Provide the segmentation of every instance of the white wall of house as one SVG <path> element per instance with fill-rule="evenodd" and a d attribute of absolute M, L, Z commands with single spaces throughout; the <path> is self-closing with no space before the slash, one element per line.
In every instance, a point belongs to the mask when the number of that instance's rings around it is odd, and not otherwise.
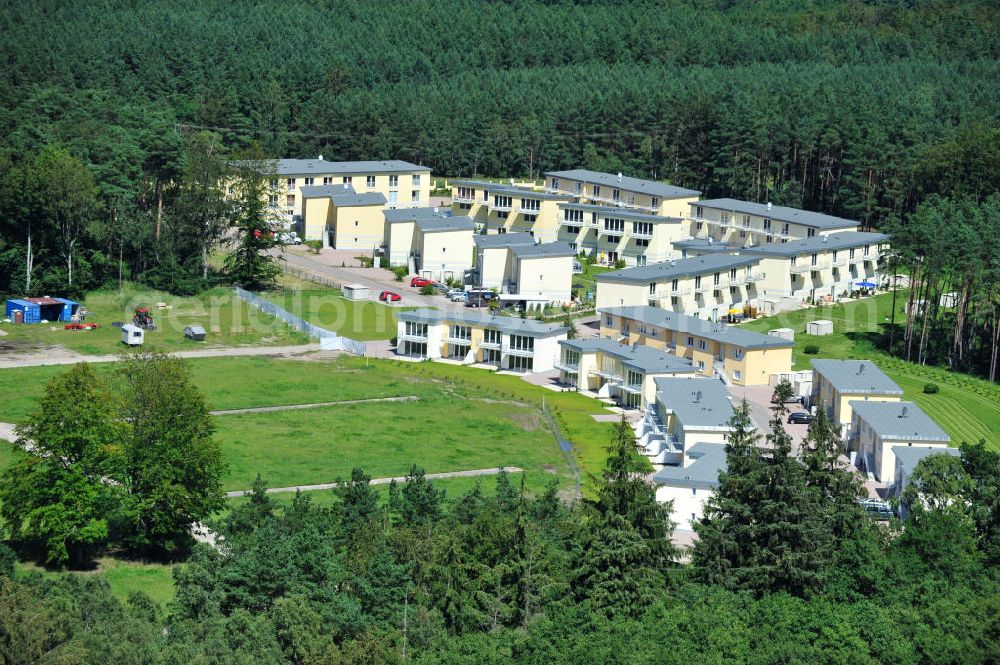
<path fill-rule="evenodd" d="M 662 503 L 673 500 L 673 506 L 670 519 L 676 524 L 677 528 L 691 530 L 693 521 L 698 521 L 703 517 L 705 504 L 714 494 L 714 490 L 705 488 L 678 487 L 662 485 L 656 488 L 656 500 Z"/>

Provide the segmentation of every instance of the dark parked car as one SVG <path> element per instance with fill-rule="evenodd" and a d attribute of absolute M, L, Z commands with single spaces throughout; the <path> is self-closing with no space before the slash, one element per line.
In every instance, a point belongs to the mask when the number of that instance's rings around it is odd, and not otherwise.
<path fill-rule="evenodd" d="M 788 423 L 801 424 L 810 424 L 814 420 L 814 416 L 807 412 L 793 412 L 788 417 Z"/>

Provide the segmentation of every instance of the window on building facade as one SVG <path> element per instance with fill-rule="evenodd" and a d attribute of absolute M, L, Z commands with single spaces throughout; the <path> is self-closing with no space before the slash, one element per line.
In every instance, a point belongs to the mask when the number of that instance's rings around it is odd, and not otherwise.
<path fill-rule="evenodd" d="M 559 186 L 559 180 L 556 178 L 552 178 L 551 181 L 551 189 L 558 190 Z"/>
<path fill-rule="evenodd" d="M 388 203 L 391 205 L 395 205 L 398 201 L 398 192 L 394 191 L 390 191 L 388 194 Z"/>
<path fill-rule="evenodd" d="M 418 174 L 414 174 L 412 177 L 412 186 L 415 187 L 419 187 L 421 183 L 421 176 Z"/>
<path fill-rule="evenodd" d="M 276 195 L 269 195 L 268 200 L 269 206 L 272 207 L 277 207 L 278 205 L 278 196 Z"/>
<path fill-rule="evenodd" d="M 564 220 L 571 222 L 576 222 L 583 223 L 583 211 L 575 209 L 564 209 Z"/>
<path fill-rule="evenodd" d="M 811 238 L 815 236 L 816 231 L 814 228 L 810 228 L 808 229 L 807 230 L 807 237 Z"/>
<path fill-rule="evenodd" d="M 371 175 L 373 176 L 367 176 L 366 179 L 366 186 L 370 189 L 375 187 L 376 185 L 376 180 L 375 176 Z"/>
<path fill-rule="evenodd" d="M 286 198 L 286 205 L 291 207 L 295 205 L 295 202 L 296 198 L 294 194 L 289 194 Z"/>
<path fill-rule="evenodd" d="M 420 191 L 418 190 L 412 190 L 411 195 L 411 202 L 416 203 L 420 201 Z"/>
<path fill-rule="evenodd" d="M 449 335 L 451 339 L 467 340 L 471 340 L 471 327 L 464 325 L 451 325 Z"/>
<path fill-rule="evenodd" d="M 389 178 L 389 187 L 392 188 L 398 187 L 399 176 L 397 175 L 390 175 Z"/>
<path fill-rule="evenodd" d="M 312 186 L 314 183 L 314 177 L 307 177 L 303 180 L 305 181 L 305 186 Z"/>
<path fill-rule="evenodd" d="M 649 240 L 640 238 L 635 240 L 636 247 L 639 247 L 644 248 L 649 246 Z"/>
<path fill-rule="evenodd" d="M 704 210 L 702 206 L 696 206 L 695 209 L 695 215 L 696 219 L 703 219 L 703 212 Z"/>
<path fill-rule="evenodd" d="M 771 220 L 769 219 L 764 219 L 763 222 L 763 230 L 769 232 L 771 229 Z"/>
<path fill-rule="evenodd" d="M 652 197 L 651 199 L 651 203 L 650 207 L 653 208 L 657 208 L 659 207 L 660 199 L 657 197 Z"/>
<path fill-rule="evenodd" d="M 621 198 L 621 193 L 619 189 L 613 189 L 612 194 L 612 199 L 616 202 L 620 202 Z"/>
<path fill-rule="evenodd" d="M 294 189 L 296 185 L 296 179 L 294 178 L 289 178 L 286 180 L 287 188 L 290 190 Z"/>
<path fill-rule="evenodd" d="M 534 338 L 529 336 L 519 335 L 510 335 L 510 341 L 509 348 L 513 350 L 526 351 L 533 351 L 534 343 Z"/>
<path fill-rule="evenodd" d="M 604 221 L 604 230 L 609 232 L 624 233 L 625 227 L 625 223 L 624 219 L 606 218 Z"/>
<path fill-rule="evenodd" d="M 784 223 L 782 227 L 782 233 L 787 236 L 789 234 L 790 230 L 790 226 L 788 223 Z"/>
<path fill-rule="evenodd" d="M 483 342 L 487 344 L 499 345 L 501 342 L 502 336 L 500 331 L 496 329 L 488 329 L 484 329 L 484 335 Z"/>
<path fill-rule="evenodd" d="M 734 375 L 734 380 L 742 380 L 742 372 L 739 370 L 734 370 L 733 376 Z"/>
<path fill-rule="evenodd" d="M 646 235 L 652 235 L 653 231 L 653 224 L 650 222 L 632 222 L 632 228 L 633 234 Z"/>
<path fill-rule="evenodd" d="M 527 214 L 529 215 L 524 215 L 524 221 L 528 223 L 533 223 L 537 220 L 537 215 L 531 214 Z"/>
<path fill-rule="evenodd" d="M 641 254 L 636 256 L 636 265 L 641 267 L 647 265 L 647 257 Z"/>
<path fill-rule="evenodd" d="M 521 198 L 521 207 L 523 210 L 540 211 L 540 200 L 536 199 L 527 199 Z"/>
<path fill-rule="evenodd" d="M 498 219 L 507 219 L 509 215 L 510 214 L 506 211 L 498 211 L 497 210 L 496 215 Z"/>

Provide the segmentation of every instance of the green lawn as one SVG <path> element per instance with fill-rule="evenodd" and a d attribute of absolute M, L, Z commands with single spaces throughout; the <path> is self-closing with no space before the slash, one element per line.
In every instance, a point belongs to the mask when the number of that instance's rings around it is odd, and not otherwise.
<path fill-rule="evenodd" d="M 135 307 L 145 306 L 151 309 L 157 329 L 146 334 L 145 348 L 166 351 L 248 345 L 278 345 L 308 343 L 308 335 L 294 331 L 278 320 L 249 307 L 237 298 L 231 288 L 215 288 L 193 297 L 180 297 L 126 283 L 124 290 L 102 290 L 89 293 L 83 304 L 89 311 L 87 321 L 100 324 L 100 329 L 88 331 L 66 331 L 63 323 L 26 325 L 0 324 L 0 330 L 8 333 L 0 339 L 0 348 L 11 351 L 22 351 L 59 345 L 83 354 L 106 354 L 121 351 L 120 330 L 110 325 L 115 321 L 130 322 Z M 184 338 L 183 329 L 190 324 L 202 325 L 207 332 L 205 342 L 192 342 Z M 156 307 L 157 303 L 168 305 L 170 309 Z"/>
<path fill-rule="evenodd" d="M 589 290 L 596 298 L 596 283 L 595 278 L 598 274 L 614 270 L 614 268 L 600 266 L 595 264 L 591 264 L 585 261 L 579 259 L 583 269 L 583 274 L 574 274 L 572 278 L 573 288 L 579 288 L 581 292 L 580 295 L 581 299 L 586 299 L 586 294 Z"/>
<path fill-rule="evenodd" d="M 535 428 L 543 399 L 555 414 L 567 438 L 575 444 L 583 471 L 594 474 L 602 468 L 611 430 L 610 424 L 593 421 L 592 414 L 608 413 L 599 402 L 573 392 L 557 393 L 528 383 L 515 376 L 499 375 L 480 369 L 437 363 L 416 363 L 341 356 L 325 362 L 253 357 L 205 358 L 188 361 L 194 382 L 204 391 L 210 408 L 225 409 L 393 396 L 418 395 L 418 403 L 330 407 L 311 410 L 217 417 L 218 432 L 231 465 L 226 486 L 247 489 L 259 469 L 273 486 L 331 481 L 360 465 L 375 477 L 404 474 L 414 462 L 431 472 L 513 465 L 532 470 L 527 479 L 533 488 L 543 486 L 550 474 L 540 468 L 544 464 L 556 467 L 565 479 L 566 464 L 549 431 Z M 47 379 L 66 369 L 56 367 L 0 369 L 0 421 L 19 422 L 30 412 Z"/>
<path fill-rule="evenodd" d="M 340 290 L 327 288 L 307 288 L 303 289 L 287 289 L 271 298 L 272 302 L 316 325 L 353 339 L 364 340 L 388 339 L 396 335 L 396 320 L 394 308 L 371 301 L 358 302 L 345 299 Z"/>
<path fill-rule="evenodd" d="M 892 293 L 886 293 L 873 297 L 832 306 L 811 308 L 746 322 L 742 327 L 760 332 L 782 327 L 792 328 L 795 332 L 795 369 L 809 369 L 812 358 L 872 358 L 904 391 L 905 399 L 915 402 L 951 436 L 953 444 L 985 438 L 990 447 L 1000 451 L 1000 388 L 988 382 L 968 375 L 950 372 L 942 368 L 923 366 L 893 358 L 878 349 L 876 341 L 881 334 L 880 324 L 888 323 L 892 312 Z M 826 318 L 834 323 L 834 334 L 823 336 L 804 335 L 806 322 Z M 907 291 L 897 292 L 896 322 L 905 321 L 905 306 Z M 925 383 L 937 383 L 941 390 L 936 394 L 923 394 Z M 814 344 L 820 348 L 816 355 L 804 354 L 806 344 Z"/>
<path fill-rule="evenodd" d="M 21 454 L 17 447 L 5 440 L 0 440 L 0 469 L 4 468 L 14 461 L 18 454 Z"/>
<path fill-rule="evenodd" d="M 17 563 L 16 568 L 17 573 L 22 575 L 32 573 L 54 576 L 61 575 L 94 575 L 104 577 L 110 587 L 112 594 L 122 602 L 126 601 L 130 592 L 141 591 L 145 593 L 163 609 L 172 598 L 174 591 L 174 585 L 172 573 L 173 565 L 132 561 L 103 557 L 97 561 L 97 569 L 91 572 L 63 572 L 49 571 L 31 563 Z"/>

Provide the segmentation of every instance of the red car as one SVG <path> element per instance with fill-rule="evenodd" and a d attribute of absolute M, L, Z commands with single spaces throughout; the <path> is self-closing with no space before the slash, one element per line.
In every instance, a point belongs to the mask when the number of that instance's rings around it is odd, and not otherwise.
<path fill-rule="evenodd" d="M 74 331 L 85 330 L 91 330 L 96 329 L 100 326 L 95 323 L 83 323 L 76 322 L 65 325 L 64 328 L 66 330 Z"/>
<path fill-rule="evenodd" d="M 385 302 L 397 302 L 401 300 L 401 295 L 397 293 L 387 290 L 383 290 L 379 296 L 379 300 Z"/>
<path fill-rule="evenodd" d="M 411 287 L 420 287 L 431 286 L 435 283 L 431 280 L 423 277 L 418 276 L 411 279 L 410 283 Z"/>

